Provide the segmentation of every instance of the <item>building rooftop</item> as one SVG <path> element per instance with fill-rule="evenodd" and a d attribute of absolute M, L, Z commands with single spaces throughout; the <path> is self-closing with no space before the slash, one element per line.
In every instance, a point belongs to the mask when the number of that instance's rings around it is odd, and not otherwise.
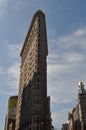
<path fill-rule="evenodd" d="M 30 27 L 27 33 L 23 46 L 21 51 L 20 56 L 22 56 L 22 54 L 26 45 L 26 43 L 28 39 L 28 37 L 30 33 L 34 22 L 36 17 L 40 15 L 44 17 L 45 19 L 45 15 L 42 10 L 40 10 L 36 11 L 36 12 L 33 16 L 32 21 L 30 25 Z"/>

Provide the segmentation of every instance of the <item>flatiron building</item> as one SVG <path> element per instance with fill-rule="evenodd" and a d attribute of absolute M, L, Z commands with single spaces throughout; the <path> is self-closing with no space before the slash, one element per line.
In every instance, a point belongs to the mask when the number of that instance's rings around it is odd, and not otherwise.
<path fill-rule="evenodd" d="M 47 61 L 48 50 L 47 43 L 46 24 L 45 17 L 44 13 L 40 10 L 38 10 L 34 15 L 29 29 L 24 42 L 20 55 L 21 57 L 20 76 L 20 80 L 19 89 L 17 106 L 16 121 L 16 126 L 15 130 L 52 130 L 52 123 L 50 109 L 50 97 L 47 97 Z"/>

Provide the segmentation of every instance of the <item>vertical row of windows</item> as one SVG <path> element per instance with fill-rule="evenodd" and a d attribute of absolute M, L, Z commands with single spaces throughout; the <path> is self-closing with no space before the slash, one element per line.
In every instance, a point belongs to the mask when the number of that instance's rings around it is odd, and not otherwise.
<path fill-rule="evenodd" d="M 41 68 L 42 66 L 42 50 L 41 37 L 41 18 L 39 15 L 38 20 L 38 57 L 37 62 L 38 60 L 38 63 L 37 67 L 38 65 L 37 70 L 37 90 L 38 90 L 42 89 L 40 87 L 41 80 L 42 76 L 41 78 L 42 75 L 40 69 L 43 69 Z M 37 97 L 36 102 L 37 104 L 41 104 L 42 102 L 42 101 L 39 96 L 40 96 L 39 92 L 36 96 Z M 36 112 L 40 114 L 40 111 Z"/>
<path fill-rule="evenodd" d="M 43 101 L 39 98 L 35 98 L 34 100 L 34 104 L 41 104 L 42 102 Z"/>
<path fill-rule="evenodd" d="M 35 116 L 37 117 L 33 117 L 27 121 L 23 122 L 20 127 L 19 130 L 40 130 L 38 129 L 43 128 L 44 127 L 44 123 L 39 116 Z M 43 129 L 41 129 L 41 130 L 42 130 Z"/>

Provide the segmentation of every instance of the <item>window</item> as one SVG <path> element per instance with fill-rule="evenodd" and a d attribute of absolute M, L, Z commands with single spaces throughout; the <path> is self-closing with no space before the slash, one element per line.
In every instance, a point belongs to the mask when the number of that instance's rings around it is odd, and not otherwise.
<path fill-rule="evenodd" d="M 38 37 L 40 38 L 40 33 L 38 33 Z"/>
<path fill-rule="evenodd" d="M 37 82 L 41 81 L 40 80 L 40 78 L 37 78 Z"/>
<path fill-rule="evenodd" d="M 39 98 L 38 100 L 37 98 L 37 104 L 41 103 L 40 102 Z"/>
<path fill-rule="evenodd" d="M 40 38 L 38 36 L 38 42 L 40 42 Z M 39 45 L 39 44 L 38 43 L 38 45 Z"/>
<path fill-rule="evenodd" d="M 38 84 L 37 87 L 38 91 L 40 87 Z"/>
<path fill-rule="evenodd" d="M 37 74 L 40 75 L 40 72 L 38 70 Z"/>
<path fill-rule="evenodd" d="M 41 63 L 41 61 L 42 60 L 38 59 L 38 63 Z"/>
<path fill-rule="evenodd" d="M 41 20 L 39 16 L 39 25 L 41 21 Z"/>
<path fill-rule="evenodd" d="M 39 127 L 36 127 L 36 130 L 39 130 Z"/>
<path fill-rule="evenodd" d="M 37 109 L 36 114 L 39 115 L 40 113 L 39 109 L 38 111 Z"/>
<path fill-rule="evenodd" d="M 38 98 L 40 95 L 38 92 L 37 94 Z"/>
<path fill-rule="evenodd" d="M 30 119 L 29 123 L 31 124 L 32 120 Z"/>
<path fill-rule="evenodd" d="M 34 130 L 35 130 L 34 126 L 33 129 Z"/>

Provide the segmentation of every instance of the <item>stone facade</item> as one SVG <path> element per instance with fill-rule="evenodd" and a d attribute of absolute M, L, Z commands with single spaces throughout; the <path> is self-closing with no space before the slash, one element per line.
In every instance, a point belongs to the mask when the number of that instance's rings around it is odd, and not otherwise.
<path fill-rule="evenodd" d="M 46 28 L 45 16 L 43 12 L 39 10 L 34 15 L 28 32 L 20 55 L 21 57 L 20 78 L 19 90 L 17 107 L 16 120 L 16 130 L 51 130 L 52 128 L 50 108 L 50 97 L 47 97 L 47 61 L 46 61 L 48 53 L 47 41 Z"/>

